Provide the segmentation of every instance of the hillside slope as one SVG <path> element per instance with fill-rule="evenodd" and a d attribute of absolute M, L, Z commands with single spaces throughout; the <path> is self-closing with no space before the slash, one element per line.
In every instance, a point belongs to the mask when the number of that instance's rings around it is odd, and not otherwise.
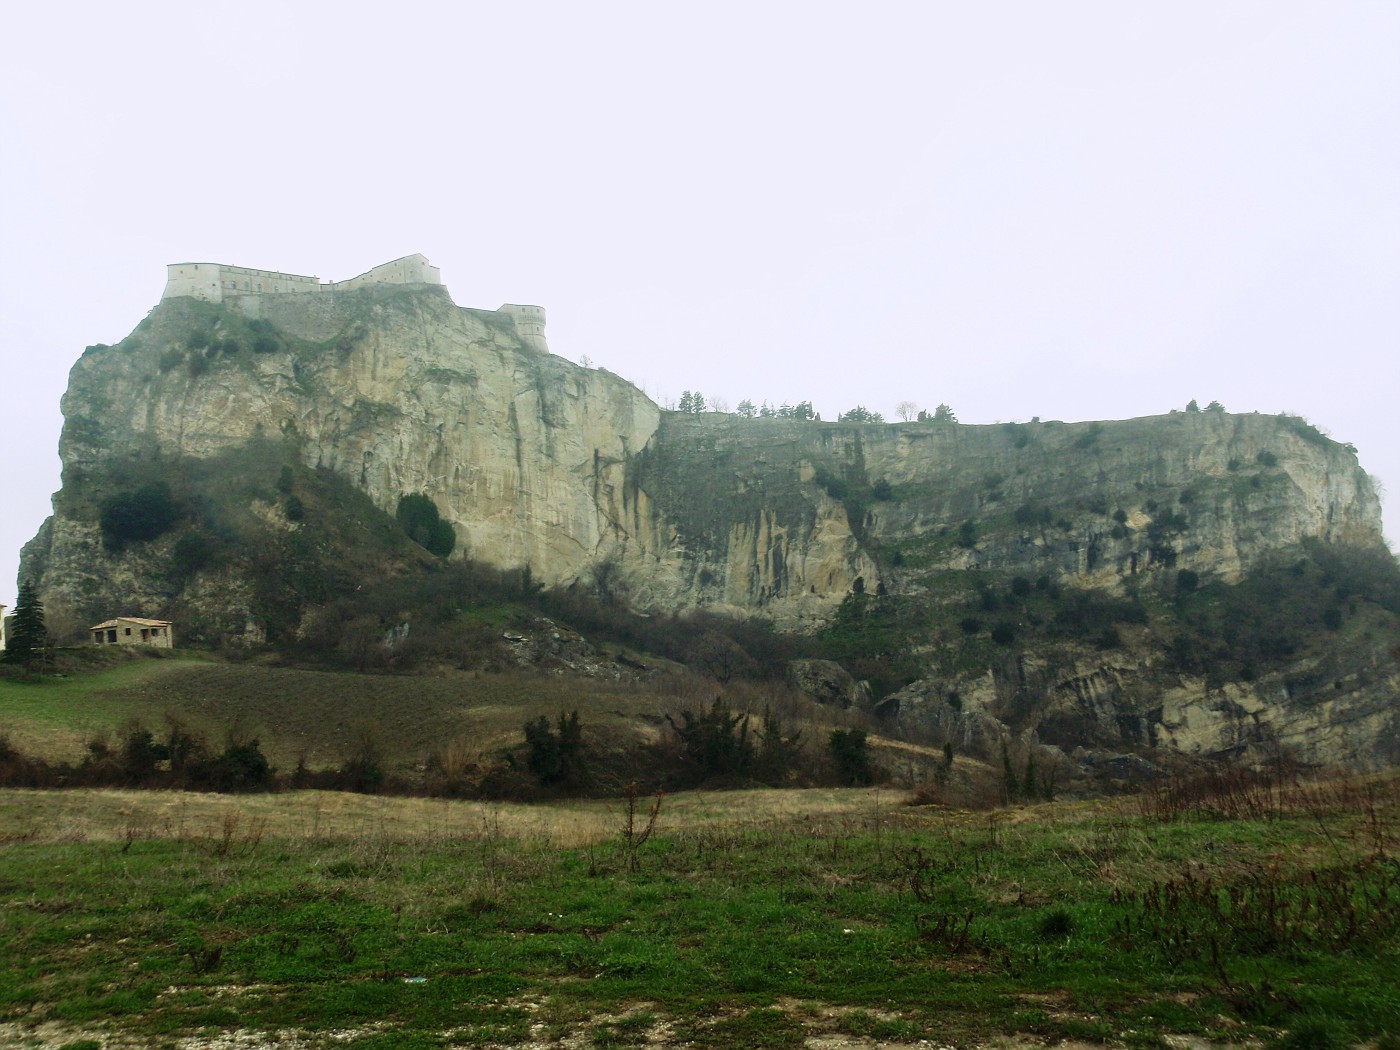
<path fill-rule="evenodd" d="M 63 483 L 52 517 L 24 553 L 22 575 L 36 579 L 47 604 L 69 627 L 127 611 L 178 619 L 203 644 L 286 643 L 343 629 L 341 599 L 366 585 L 439 573 L 439 562 L 397 531 L 391 519 L 403 496 L 424 493 L 456 534 L 452 557 L 522 573 L 521 586 L 579 587 L 639 611 L 759 614 L 865 678 L 881 712 L 936 740 L 992 756 L 1005 747 L 1174 748 L 1201 755 L 1263 753 L 1285 746 L 1311 761 L 1373 766 L 1396 760 L 1397 618 L 1375 491 L 1353 453 L 1295 417 L 1194 411 L 1120 422 L 967 425 L 945 422 L 870 425 L 665 413 L 625 380 L 523 346 L 508 316 L 456 307 L 441 287 L 383 287 L 325 296 L 245 296 L 223 304 L 166 299 L 119 345 L 91 347 L 75 365 L 64 400 Z M 386 632 L 404 631 L 413 605 L 390 592 L 379 608 L 353 610 Z"/>

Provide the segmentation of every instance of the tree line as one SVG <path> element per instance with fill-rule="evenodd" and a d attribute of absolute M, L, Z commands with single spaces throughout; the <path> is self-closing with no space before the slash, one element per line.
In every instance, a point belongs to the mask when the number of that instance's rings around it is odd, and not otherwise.
<path fill-rule="evenodd" d="M 745 419 L 788 419 L 819 422 L 823 420 L 809 399 L 793 403 L 785 401 L 776 406 L 767 400 L 757 403 L 746 398 L 738 402 L 733 414 Z M 683 414 L 729 413 L 728 404 L 722 398 L 707 398 L 701 392 L 686 389 L 679 401 L 666 407 Z M 902 422 L 957 422 L 957 417 L 947 403 L 940 403 L 932 413 L 922 410 L 913 401 L 901 401 L 896 407 L 896 412 Z M 858 405 L 838 414 L 837 422 L 880 424 L 887 421 L 883 413 Z"/>

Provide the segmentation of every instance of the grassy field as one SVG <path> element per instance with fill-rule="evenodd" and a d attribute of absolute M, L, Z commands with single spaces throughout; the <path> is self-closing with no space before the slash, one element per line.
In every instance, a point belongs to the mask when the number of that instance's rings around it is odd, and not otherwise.
<path fill-rule="evenodd" d="M 529 671 L 494 674 L 458 672 L 436 677 L 359 674 L 265 666 L 183 656 L 164 659 L 137 659 L 93 672 L 34 680 L 0 680 L 0 724 L 20 750 L 52 759 L 80 759 L 88 740 L 136 718 L 159 733 L 167 716 L 174 716 L 219 742 L 231 731 L 260 739 L 271 762 L 290 770 L 303 755 L 311 766 L 333 765 L 346 758 L 358 733 L 369 727 L 393 764 L 408 766 L 420 762 L 433 750 L 458 741 L 483 752 L 519 739 L 525 720 L 582 706 L 594 731 L 627 733 L 676 704 L 675 691 L 629 683 L 553 677 Z"/>
<path fill-rule="evenodd" d="M 1177 1037 L 1287 1047 L 1400 1046 L 1400 866 L 1396 859 L 1400 780 L 1394 778 L 1085 803 L 1062 803 L 977 814 L 900 806 L 889 791 L 739 792 L 668 796 L 649 838 L 644 798 L 630 827 L 625 800 L 532 807 L 303 793 L 245 798 L 130 792 L 6 792 L 0 796 L 0 1038 L 18 1046 L 288 1047 L 649 1046 L 735 1047 L 981 1045 L 1001 1036 L 1133 1046 L 1186 1046 Z"/>
<path fill-rule="evenodd" d="M 446 671 L 434 675 L 372 674 L 294 668 L 189 655 L 105 654 L 86 651 L 79 658 L 108 657 L 117 662 L 37 679 L 0 678 L 0 733 L 17 752 L 49 762 L 79 763 L 95 740 L 119 751 L 129 727 L 140 724 L 164 741 L 176 722 L 202 736 L 216 754 L 227 742 L 255 740 L 285 782 L 301 762 L 310 770 L 334 770 L 372 746 L 376 764 L 407 790 L 422 788 L 427 768 L 484 770 L 500 766 L 507 751 L 523 748 L 524 725 L 543 716 L 552 722 L 564 711 L 579 711 L 595 778 L 601 791 L 647 775 L 646 750 L 666 726 L 665 717 L 708 708 L 721 688 L 735 709 L 759 716 L 769 708 L 781 715 L 787 730 L 801 730 L 811 766 L 821 769 L 822 748 L 833 728 L 869 721 L 861 713 L 824 706 L 780 686 L 739 682 L 723 686 L 679 673 L 639 681 L 556 676 L 528 668 L 500 672 Z M 942 760 L 942 751 L 906 741 L 886 740 L 872 732 L 871 745 L 882 768 L 912 784 Z M 996 792 L 983 784 L 992 774 L 983 764 L 961 759 L 955 780 L 968 792 Z"/>

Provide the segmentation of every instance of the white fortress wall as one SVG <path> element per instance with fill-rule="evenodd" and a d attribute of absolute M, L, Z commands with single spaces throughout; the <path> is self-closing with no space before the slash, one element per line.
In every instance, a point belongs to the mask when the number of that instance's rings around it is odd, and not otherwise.
<path fill-rule="evenodd" d="M 440 269 L 429 264 L 427 258 L 420 254 L 414 254 L 376 267 L 356 277 L 329 285 L 334 290 L 349 290 L 371 284 L 406 284 L 417 283 L 441 285 Z"/>
<path fill-rule="evenodd" d="M 186 296 L 217 302 L 222 301 L 223 287 L 219 272 L 225 268 L 218 264 L 200 263 L 169 264 L 167 281 L 162 298 Z"/>
<path fill-rule="evenodd" d="M 379 266 L 346 281 L 323 283 L 317 277 L 211 263 L 181 263 L 168 265 L 168 282 L 161 298 L 189 296 L 218 302 L 227 296 L 350 290 L 368 285 L 391 284 L 425 284 L 442 285 L 440 269 L 431 265 L 422 254 L 415 254 Z"/>
<path fill-rule="evenodd" d="M 299 275 L 212 263 L 182 263 L 168 265 L 168 279 L 162 298 L 189 296 L 216 302 L 222 301 L 226 296 L 319 291 L 322 286 L 317 277 Z"/>
<path fill-rule="evenodd" d="M 317 277 L 230 266 L 220 266 L 220 277 L 225 295 L 259 294 L 320 291 L 323 286 Z"/>
<path fill-rule="evenodd" d="M 383 264 L 346 281 L 322 283 L 317 277 L 211 263 L 169 263 L 167 281 L 162 299 L 189 296 L 216 303 L 237 297 L 245 312 L 257 313 L 257 296 L 272 294 L 334 292 L 376 285 L 413 284 L 442 285 L 440 269 L 430 264 L 423 254 L 414 254 Z M 545 334 L 546 310 L 537 305 L 503 304 L 497 311 L 510 317 L 522 345 L 539 352 L 549 354 Z"/>

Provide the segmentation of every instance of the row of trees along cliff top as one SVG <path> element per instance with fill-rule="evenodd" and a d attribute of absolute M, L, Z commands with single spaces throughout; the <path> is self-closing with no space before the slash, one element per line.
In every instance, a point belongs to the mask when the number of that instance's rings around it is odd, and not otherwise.
<path fill-rule="evenodd" d="M 750 399 L 743 399 L 736 406 L 735 413 L 742 418 L 774 418 L 821 421 L 821 415 L 814 410 L 812 402 L 803 400 L 795 405 L 786 402 L 776 408 L 767 400 L 756 406 Z M 913 402 L 903 401 L 895 408 L 902 421 L 935 422 L 957 422 L 956 416 L 947 404 L 939 404 L 933 413 L 922 410 Z M 701 392 L 686 390 L 674 410 L 684 414 L 699 414 L 707 412 L 728 413 L 727 403 L 717 397 L 707 401 Z M 838 415 L 837 422 L 865 423 L 886 423 L 883 413 L 858 405 Z"/>
<path fill-rule="evenodd" d="M 757 406 L 748 398 L 739 402 L 733 413 L 743 418 L 776 418 L 821 421 L 821 415 L 815 412 L 810 401 L 803 401 L 794 405 L 785 402 L 776 408 L 767 400 Z M 950 405 L 941 402 L 932 413 L 920 408 L 915 402 L 905 400 L 896 404 L 896 413 L 902 422 L 959 422 Z M 706 399 L 701 392 L 685 390 L 678 404 L 668 407 L 683 414 L 699 414 L 707 412 L 729 413 L 728 403 L 720 398 Z M 887 421 L 882 413 L 859 405 L 838 415 L 837 422 L 881 424 Z M 1224 406 L 1218 401 L 1211 401 L 1203 411 L 1194 398 L 1184 407 L 1187 413 L 1214 412 L 1225 413 Z M 1030 422 L 1039 423 L 1041 417 L 1035 416 Z"/>

